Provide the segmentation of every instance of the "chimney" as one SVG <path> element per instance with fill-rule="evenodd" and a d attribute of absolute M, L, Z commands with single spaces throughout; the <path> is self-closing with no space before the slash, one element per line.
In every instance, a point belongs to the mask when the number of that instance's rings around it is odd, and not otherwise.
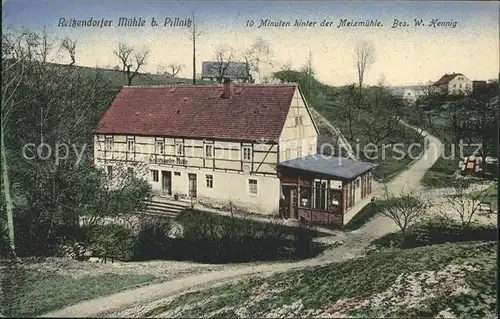
<path fill-rule="evenodd" d="M 233 91 L 233 86 L 230 79 L 226 77 L 224 80 L 223 84 L 224 86 L 223 96 L 222 97 L 226 99 L 230 99 L 232 97 Z"/>

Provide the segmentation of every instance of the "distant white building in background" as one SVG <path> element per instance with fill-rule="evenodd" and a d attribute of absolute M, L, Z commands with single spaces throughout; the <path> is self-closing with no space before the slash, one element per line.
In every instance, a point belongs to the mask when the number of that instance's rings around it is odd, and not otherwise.
<path fill-rule="evenodd" d="M 424 85 L 408 85 L 410 86 L 405 86 L 391 87 L 390 90 L 393 94 L 400 97 L 404 100 L 410 103 L 415 103 L 417 99 L 426 95 L 428 91 L 428 86 Z"/>
<path fill-rule="evenodd" d="M 456 95 L 461 94 L 471 94 L 473 90 L 473 82 L 461 73 L 453 73 L 451 74 L 446 74 L 441 77 L 438 81 L 433 84 L 433 86 L 440 90 L 444 94 L 452 94 Z"/>

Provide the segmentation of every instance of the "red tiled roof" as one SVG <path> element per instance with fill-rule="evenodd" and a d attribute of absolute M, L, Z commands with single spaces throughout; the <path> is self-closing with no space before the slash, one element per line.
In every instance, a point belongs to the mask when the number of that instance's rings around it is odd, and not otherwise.
<path fill-rule="evenodd" d="M 233 84 L 233 94 L 231 99 L 222 98 L 224 85 L 199 85 L 123 87 L 115 99 L 102 116 L 94 132 L 99 133 L 118 134 L 171 136 L 239 140 L 275 140 L 279 138 L 286 119 L 295 90 L 297 86 L 292 84 L 275 85 Z"/>
<path fill-rule="evenodd" d="M 457 76 L 463 76 L 463 74 L 459 73 L 455 73 L 451 74 L 446 74 L 440 78 L 437 82 L 434 83 L 434 85 L 442 85 L 447 84 Z"/>

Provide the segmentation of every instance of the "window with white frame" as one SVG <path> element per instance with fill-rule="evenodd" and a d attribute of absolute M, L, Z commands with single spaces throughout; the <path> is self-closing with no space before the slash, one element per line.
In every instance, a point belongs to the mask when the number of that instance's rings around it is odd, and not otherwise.
<path fill-rule="evenodd" d="M 184 144 L 182 143 L 176 143 L 175 147 L 176 149 L 176 155 L 180 155 L 180 156 L 184 155 Z"/>
<path fill-rule="evenodd" d="M 134 150 L 134 141 L 133 139 L 129 139 L 128 141 L 127 139 L 127 151 L 133 152 Z"/>
<path fill-rule="evenodd" d="M 252 151 L 251 147 L 243 147 L 242 150 L 242 156 L 244 161 L 251 161 L 252 157 Z"/>
<path fill-rule="evenodd" d="M 105 142 L 105 150 L 112 151 L 113 149 L 113 137 L 106 137 Z"/>
<path fill-rule="evenodd" d="M 248 190 L 249 194 L 253 195 L 257 195 L 258 193 L 258 181 L 255 179 L 249 179 L 248 182 Z"/>
<path fill-rule="evenodd" d="M 209 158 L 213 158 L 214 155 L 213 150 L 213 144 L 205 144 L 205 157 Z"/>
<path fill-rule="evenodd" d="M 154 182 L 158 182 L 159 180 L 159 171 L 157 170 L 151 170 L 152 174 L 153 183 Z"/>
<path fill-rule="evenodd" d="M 213 188 L 213 175 L 208 175 L 207 173 L 206 178 L 206 182 L 207 188 Z"/>
<path fill-rule="evenodd" d="M 164 154 L 165 147 L 164 146 L 164 141 L 156 141 L 156 147 L 155 152 L 158 154 Z"/>
<path fill-rule="evenodd" d="M 328 190 L 327 186 L 328 182 L 325 180 L 314 179 L 313 190 L 313 209 L 324 210 L 326 210 L 328 205 L 327 204 L 327 196 Z"/>

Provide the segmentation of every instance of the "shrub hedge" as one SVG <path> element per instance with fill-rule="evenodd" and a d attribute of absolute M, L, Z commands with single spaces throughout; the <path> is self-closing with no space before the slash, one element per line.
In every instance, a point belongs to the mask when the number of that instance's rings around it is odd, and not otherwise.
<path fill-rule="evenodd" d="M 315 232 L 307 227 L 289 227 L 274 223 L 260 222 L 248 219 L 224 216 L 192 210 L 186 210 L 174 221 L 158 218 L 147 218 L 141 222 L 138 232 L 134 232 L 122 226 L 111 224 L 100 227 L 89 234 L 89 242 L 91 249 L 96 253 L 123 260 L 150 260 L 154 259 L 183 260 L 207 263 L 224 263 L 308 258 L 319 253 L 324 247 L 313 242 Z M 175 238 L 169 235 L 176 222 L 182 229 L 182 235 Z"/>

